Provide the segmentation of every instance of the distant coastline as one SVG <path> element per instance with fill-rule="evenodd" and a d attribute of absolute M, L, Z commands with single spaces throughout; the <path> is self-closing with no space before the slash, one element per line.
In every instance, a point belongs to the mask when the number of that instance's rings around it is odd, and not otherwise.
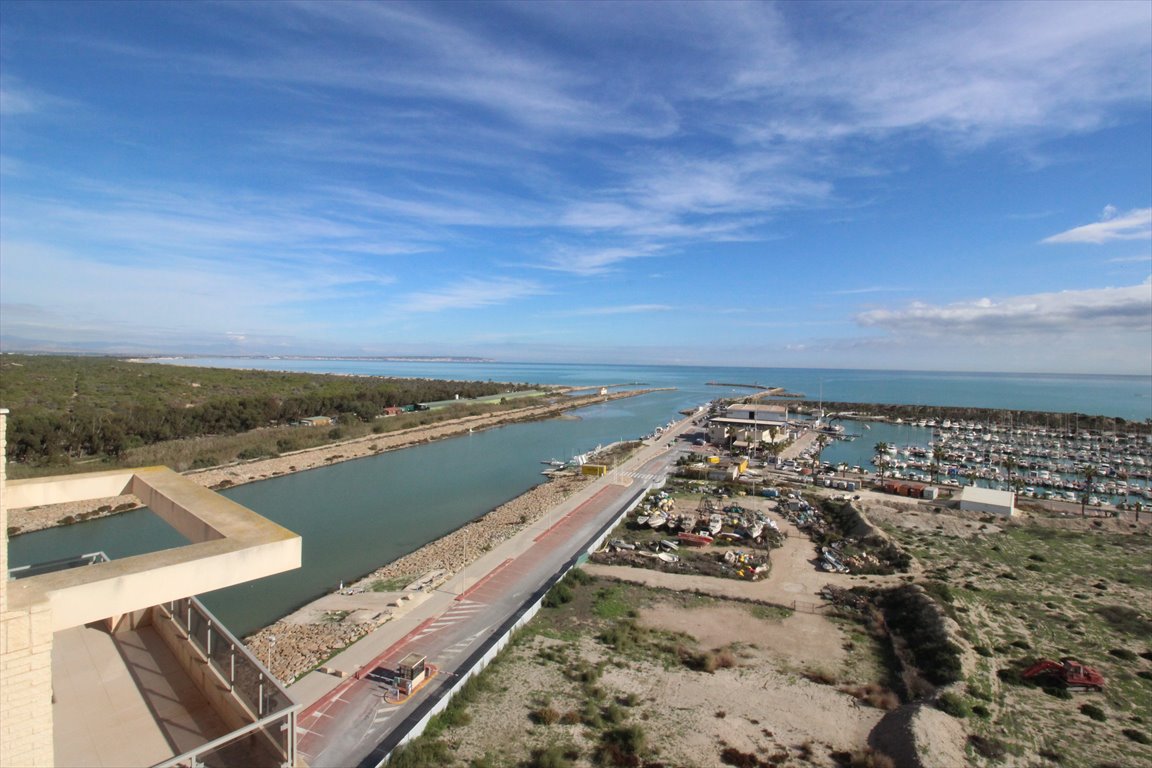
<path fill-rule="evenodd" d="M 175 360 L 226 359 L 251 360 L 335 361 L 398 362 L 431 363 L 484 363 L 491 364 L 499 361 L 490 358 L 461 356 L 327 356 L 304 355 L 153 355 L 122 358 L 128 362 L 159 362 Z"/>

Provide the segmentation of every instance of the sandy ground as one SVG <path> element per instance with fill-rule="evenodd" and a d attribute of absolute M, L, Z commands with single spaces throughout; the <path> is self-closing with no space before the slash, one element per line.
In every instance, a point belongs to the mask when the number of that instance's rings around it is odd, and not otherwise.
<path fill-rule="evenodd" d="M 862 585 L 891 585 L 903 583 L 903 576 L 865 576 L 828 573 L 819 569 L 816 550 L 811 541 L 793 525 L 770 508 L 775 505 L 761 499 L 742 497 L 740 505 L 758 509 L 777 522 L 779 528 L 786 536 L 782 547 L 771 552 L 771 570 L 767 578 L 754 582 L 695 575 L 668 573 L 624 566 L 588 564 L 585 569 L 595 575 L 666 589 L 697 592 L 722 597 L 771 603 L 803 611 L 819 610 L 823 602 L 818 593 L 825 583 L 847 588 Z"/>
<path fill-rule="evenodd" d="M 737 663 L 710 673 L 633 658 L 621 660 L 589 637 L 581 637 L 570 646 L 542 636 L 514 648 L 500 666 L 501 680 L 516 682 L 469 708 L 473 722 L 444 734 L 457 748 L 458 765 L 487 754 L 500 756 L 496 764 L 512 764 L 531 747 L 568 743 L 580 751 L 579 765 L 589 765 L 596 742 L 595 730 L 576 724 L 531 724 L 533 709 L 545 703 L 562 714 L 580 709 L 583 696 L 564 664 L 540 664 L 539 655 L 551 646 L 565 647 L 568 657 L 605 665 L 599 684 L 608 699 L 632 701 L 624 717 L 644 730 L 654 760 L 663 765 L 717 768 L 728 764 L 721 754 L 728 748 L 773 764 L 835 766 L 834 754 L 860 749 L 886 711 L 869 707 L 834 686 L 813 682 L 797 674 L 797 669 L 818 668 L 849 677 L 850 671 L 841 667 L 846 655 L 843 635 L 836 626 L 820 615 L 798 613 L 781 620 L 754 616 L 752 604 L 722 603 L 686 608 L 673 599 L 640 609 L 637 622 L 650 628 L 683 633 L 693 638 L 701 650 L 730 649 Z"/>

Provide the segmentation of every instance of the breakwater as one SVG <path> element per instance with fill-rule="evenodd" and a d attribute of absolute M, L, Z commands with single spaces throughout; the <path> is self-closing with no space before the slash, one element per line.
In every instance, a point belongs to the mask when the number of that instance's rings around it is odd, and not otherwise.
<path fill-rule="evenodd" d="M 929 426 L 929 422 L 958 421 L 1007 427 L 1019 426 L 1038 427 L 1068 431 L 1122 432 L 1140 435 L 1152 435 L 1152 421 L 1127 419 L 1122 417 L 1091 414 L 998 408 L 870 403 L 843 401 L 825 401 L 821 403 L 810 400 L 803 400 L 796 404 L 812 412 L 821 406 L 829 418 L 849 418 L 865 420 L 880 420 L 894 422 L 898 419 L 905 423 Z"/>

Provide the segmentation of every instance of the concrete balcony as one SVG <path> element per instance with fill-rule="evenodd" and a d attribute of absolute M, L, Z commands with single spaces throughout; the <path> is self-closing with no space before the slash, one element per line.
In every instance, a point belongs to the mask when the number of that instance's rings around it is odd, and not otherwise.
<path fill-rule="evenodd" d="M 55 761 L 57 766 L 254 766 L 295 766 L 295 718 L 298 707 L 275 679 L 196 599 L 183 599 L 122 617 L 115 629 L 101 621 L 55 633 L 52 655 L 53 708 Z"/>
<path fill-rule="evenodd" d="M 163 466 L 64 477 L 6 482 L 0 471 L 0 518 L 13 508 L 131 494 L 188 539 L 188 545 L 116 560 L 89 556 L 14 571 L 15 580 L 0 579 L 0 658 L 3 662 L 5 740 L 0 745 L 12 765 L 155 766 L 295 766 L 295 705 L 272 675 L 192 596 L 300 567 L 301 537 Z M 7 538 L 2 539 L 3 565 L 7 566 Z"/>

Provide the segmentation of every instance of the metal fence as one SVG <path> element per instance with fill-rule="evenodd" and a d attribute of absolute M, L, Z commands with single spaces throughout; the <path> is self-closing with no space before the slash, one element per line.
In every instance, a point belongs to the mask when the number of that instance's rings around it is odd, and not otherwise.
<path fill-rule="evenodd" d="M 184 638 L 225 685 L 250 724 L 194 749 L 158 764 L 155 768 L 200 768 L 204 766 L 280 766 L 290 768 L 295 764 L 295 720 L 299 707 L 266 668 L 195 598 L 184 598 L 157 607 L 153 621 L 169 621 L 179 630 L 176 634 Z"/>

